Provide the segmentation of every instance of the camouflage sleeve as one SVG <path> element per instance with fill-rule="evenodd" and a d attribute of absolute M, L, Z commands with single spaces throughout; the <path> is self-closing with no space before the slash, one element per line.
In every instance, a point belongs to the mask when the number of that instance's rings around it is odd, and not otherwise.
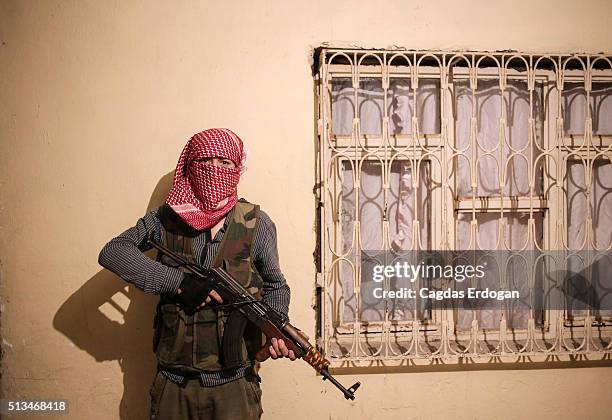
<path fill-rule="evenodd" d="M 113 272 L 127 282 L 133 284 L 139 289 L 147 293 L 159 294 L 176 292 L 183 277 L 182 272 L 178 269 L 166 266 L 147 257 L 143 252 L 151 248 L 146 244 L 146 240 L 152 232 L 156 240 L 160 240 L 161 224 L 157 215 L 158 209 L 154 209 L 138 220 L 136 224 L 108 242 L 101 251 L 98 258 L 99 264 Z"/>
<path fill-rule="evenodd" d="M 261 210 L 259 221 L 255 233 L 253 255 L 255 266 L 262 278 L 264 289 L 263 301 L 284 315 L 288 315 L 289 304 L 290 300 L 290 289 L 280 269 L 277 245 L 277 237 L 275 225 L 268 215 Z"/>

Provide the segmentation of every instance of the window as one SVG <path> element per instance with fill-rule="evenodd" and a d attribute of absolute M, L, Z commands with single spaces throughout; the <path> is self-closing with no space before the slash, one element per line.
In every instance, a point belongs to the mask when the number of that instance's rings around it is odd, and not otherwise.
<path fill-rule="evenodd" d="M 454 363 L 464 357 L 488 361 L 492 357 L 593 355 L 605 354 L 612 346 L 612 295 L 599 289 L 600 310 L 587 309 L 566 300 L 562 307 L 547 307 L 533 302 L 546 299 L 533 281 L 522 284 L 526 307 L 518 308 L 504 302 L 487 309 L 463 309 L 440 305 L 418 298 L 381 306 L 361 278 L 369 249 L 399 253 L 412 250 L 513 250 L 554 251 L 563 254 L 563 260 L 590 279 L 612 278 L 612 64 L 610 57 L 598 55 L 541 55 L 514 53 L 358 50 L 322 49 L 317 52 L 318 150 L 317 190 L 319 230 L 317 292 L 318 342 L 334 365 L 373 361 L 402 362 L 408 359 L 430 363 L 433 358 Z M 531 267 L 549 264 L 537 259 L 507 268 L 504 281 L 533 276 Z"/>

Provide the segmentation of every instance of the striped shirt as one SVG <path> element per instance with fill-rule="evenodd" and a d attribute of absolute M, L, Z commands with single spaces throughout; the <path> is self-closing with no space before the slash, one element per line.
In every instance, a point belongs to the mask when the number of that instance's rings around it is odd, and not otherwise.
<path fill-rule="evenodd" d="M 184 276 L 181 270 L 164 265 L 147 257 L 143 252 L 151 249 L 146 240 L 152 235 L 157 242 L 161 242 L 162 227 L 158 207 L 138 220 L 136 224 L 107 243 L 100 252 L 98 263 L 146 293 L 159 294 L 175 294 Z M 252 246 L 253 262 L 263 281 L 263 301 L 282 314 L 287 315 L 290 298 L 290 290 L 279 266 L 276 232 L 275 225 L 266 213 L 260 210 L 259 217 Z M 225 223 L 214 238 L 210 238 L 210 230 L 204 230 L 192 240 L 194 255 L 198 256 L 198 263 L 205 268 L 209 267 L 217 252 L 228 225 L 230 217 L 226 217 Z M 249 363 L 239 368 L 227 371 L 202 373 L 200 379 L 203 386 L 217 386 L 244 377 L 253 368 Z M 180 375 L 162 370 L 162 373 L 174 382 L 181 383 L 184 378 Z"/>

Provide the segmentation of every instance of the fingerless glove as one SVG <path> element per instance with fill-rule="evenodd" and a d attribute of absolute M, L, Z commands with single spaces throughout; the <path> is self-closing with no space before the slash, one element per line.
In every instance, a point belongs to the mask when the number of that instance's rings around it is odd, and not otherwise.
<path fill-rule="evenodd" d="M 189 314 L 193 314 L 197 309 L 205 300 L 208 296 L 212 288 L 211 282 L 204 278 L 188 273 L 186 273 L 179 287 L 182 293 L 178 293 L 175 297 L 176 302 Z"/>

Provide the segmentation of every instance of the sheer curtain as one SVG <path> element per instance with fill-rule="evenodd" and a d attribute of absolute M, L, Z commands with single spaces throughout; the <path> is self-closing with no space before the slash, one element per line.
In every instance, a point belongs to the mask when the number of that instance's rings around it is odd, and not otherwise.
<path fill-rule="evenodd" d="M 422 162 L 419 168 L 412 168 L 411 162 L 404 159 L 393 160 L 389 168 L 389 187 L 387 194 L 390 247 L 397 249 L 411 249 L 413 242 L 413 227 L 415 219 L 420 221 L 420 240 L 425 248 L 429 247 L 431 204 L 430 192 L 431 188 L 430 170 L 427 162 Z M 359 207 L 357 212 L 355 201 L 354 171 L 358 169 L 359 163 L 344 163 L 342 169 L 342 230 L 344 253 L 351 245 L 356 214 L 360 221 L 361 250 L 383 250 L 383 217 L 384 213 L 383 164 L 378 160 L 367 160 L 361 163 L 360 178 L 360 188 L 358 193 Z M 384 110 L 384 99 L 381 79 L 361 79 L 356 99 L 361 133 L 365 135 L 381 135 Z M 412 133 L 413 99 L 414 91 L 410 89 L 410 82 L 406 79 L 391 79 L 387 97 L 390 134 L 408 134 Z M 332 123 L 334 135 L 350 135 L 355 114 L 355 92 L 350 79 L 336 79 L 332 85 Z M 439 97 L 439 81 L 429 80 L 421 83 L 417 97 L 417 116 L 421 134 L 436 134 L 440 132 Z M 346 323 L 355 320 L 357 306 L 351 267 L 346 263 L 341 263 L 344 304 L 343 318 Z M 360 319 L 379 322 L 384 316 L 377 299 L 373 298 L 371 291 L 366 289 L 367 285 L 363 285 Z M 395 307 L 388 309 L 391 320 L 405 320 L 413 318 L 415 309 L 413 302 L 395 302 Z M 418 188 L 413 187 L 415 172 L 419 172 Z M 359 261 L 359 250 L 355 249 L 353 259 Z M 429 316 L 424 310 L 420 317 Z"/>
<path fill-rule="evenodd" d="M 453 193 L 454 199 L 469 199 L 473 197 L 537 197 L 544 196 L 541 165 L 534 167 L 543 144 L 544 109 L 542 104 L 543 86 L 537 83 L 531 105 L 526 81 L 509 80 L 502 95 L 498 80 L 478 80 L 476 92 L 472 91 L 467 80 L 459 80 L 454 84 L 455 145 L 459 152 L 454 163 L 455 184 Z M 413 220 L 420 220 L 420 234 L 424 248 L 431 248 L 430 237 L 431 213 L 441 210 L 432 208 L 430 193 L 433 187 L 430 165 L 424 160 L 419 168 L 412 168 L 408 160 L 395 160 L 390 169 L 387 213 L 392 247 L 398 249 L 413 249 Z M 343 164 L 342 172 L 342 223 L 343 245 L 351 246 L 353 228 L 357 214 L 360 221 L 361 250 L 382 250 L 384 202 L 382 179 L 382 162 L 367 159 L 360 166 L 359 210 L 355 208 L 354 171 L 359 168 L 357 162 Z M 349 78 L 332 80 L 332 133 L 339 136 L 352 135 L 354 117 L 359 117 L 361 135 L 382 135 L 381 125 L 384 113 L 384 95 L 380 78 L 361 79 L 356 93 Z M 413 104 L 415 92 L 408 79 L 391 78 L 387 98 L 390 134 L 412 134 L 412 116 L 417 116 L 419 134 L 440 134 L 440 82 L 434 79 L 420 79 L 416 95 L 416 111 Z M 505 211 L 502 219 L 497 212 L 476 212 L 480 250 L 519 249 L 527 242 L 529 213 Z M 612 240 L 612 167 L 609 163 L 596 165 L 592 200 L 594 227 L 597 241 L 607 246 Z M 568 168 L 569 237 L 575 242 L 584 235 L 584 221 L 589 210 L 584 196 L 584 172 L 581 165 L 572 163 Z M 561 97 L 566 134 L 583 134 L 587 95 L 582 87 L 569 85 Z M 595 84 L 590 100 L 594 134 L 612 134 L 612 84 Z M 344 320 L 354 320 L 356 305 L 351 271 L 343 268 Z M 459 213 L 456 217 L 456 249 L 474 248 L 474 242 L 470 242 L 470 224 L 473 215 Z M 483 328 L 498 328 L 502 307 L 496 311 L 478 311 L 477 319 Z M 525 327 L 529 314 L 510 311 L 505 315 L 511 325 Z M 369 308 L 367 300 L 362 303 L 361 320 L 382 320 L 382 312 Z M 543 228 L 543 213 L 536 211 L 533 215 L 537 241 L 542 246 Z M 394 308 L 390 315 L 396 319 L 411 319 L 412 308 Z M 464 310 L 457 318 L 459 328 L 468 328 L 474 316 Z M 471 165 L 476 165 L 477 188 L 471 190 Z M 473 114 L 476 118 L 477 145 L 472 144 Z M 420 178 L 417 188 L 413 188 L 412 180 L 418 169 Z M 503 238 L 498 238 L 500 220 L 504 223 Z M 534 174 L 533 187 L 528 176 L 532 170 Z M 506 180 L 502 186 L 501 175 L 505 170 Z"/>

